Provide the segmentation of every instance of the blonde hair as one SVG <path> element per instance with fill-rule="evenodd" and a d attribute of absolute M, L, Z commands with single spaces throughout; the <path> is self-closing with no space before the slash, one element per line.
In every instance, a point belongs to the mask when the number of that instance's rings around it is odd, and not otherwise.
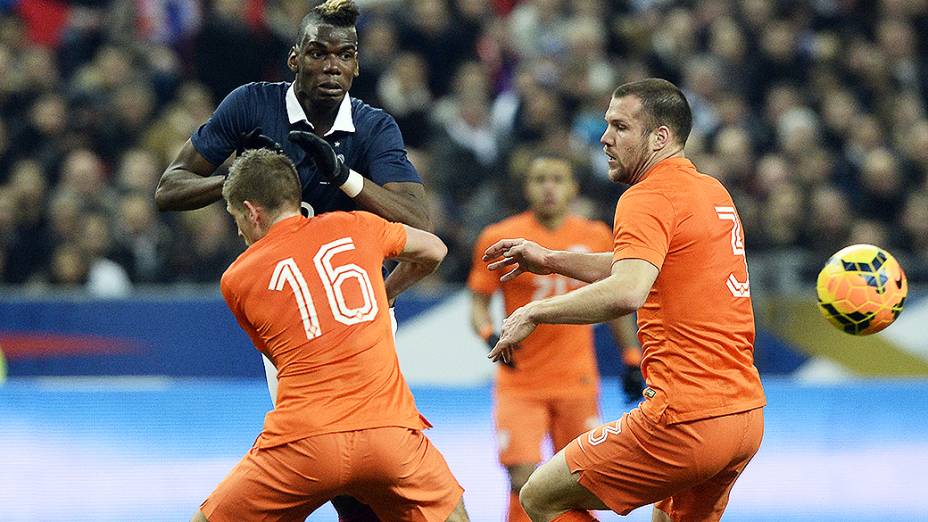
<path fill-rule="evenodd" d="M 272 213 L 283 210 L 299 208 L 301 196 L 301 187 L 296 169 L 291 160 L 283 154 L 267 149 L 256 149 L 247 151 L 236 159 L 230 168 L 228 176 L 222 188 L 222 196 L 231 207 L 238 209 L 242 209 L 246 200 L 263 207 Z"/>

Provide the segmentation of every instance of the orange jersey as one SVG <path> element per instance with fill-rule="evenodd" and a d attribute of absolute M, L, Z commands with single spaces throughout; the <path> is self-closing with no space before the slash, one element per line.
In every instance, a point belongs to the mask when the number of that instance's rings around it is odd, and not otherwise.
<path fill-rule="evenodd" d="M 622 195 L 616 206 L 614 234 L 614 260 L 641 259 L 654 264 L 660 271 L 643 307 L 638 312 L 639 338 L 642 348 L 642 371 L 651 390 L 641 409 L 658 415 L 666 407 L 665 419 L 671 423 L 705 418 L 749 410 L 766 404 L 758 372 L 753 364 L 754 322 L 741 224 L 729 193 L 716 179 L 699 173 L 687 158 L 671 158 L 658 163 Z"/>
<path fill-rule="evenodd" d="M 472 267 L 468 280 L 468 286 L 474 293 L 489 295 L 501 289 L 507 315 L 529 302 L 568 292 L 586 284 L 560 275 L 548 275 L 524 274 L 509 282 L 501 283 L 498 278 L 505 272 L 490 272 L 481 258 L 486 249 L 500 239 L 521 237 L 537 242 L 547 248 L 580 252 L 608 252 L 613 241 L 608 226 L 603 223 L 571 215 L 555 230 L 548 229 L 538 222 L 532 212 L 524 212 L 487 227 L 476 242 Z M 573 395 L 586 392 L 597 394 L 599 381 L 595 356 L 592 325 L 539 325 L 529 337 L 520 343 L 521 348 L 514 353 L 515 370 L 500 366 L 497 373 L 497 384 L 499 392 L 518 393 L 536 396 L 556 396 Z"/>
<path fill-rule="evenodd" d="M 411 391 L 400 373 L 381 268 L 384 258 L 398 255 L 406 245 L 405 227 L 365 212 L 330 212 L 308 219 L 294 216 L 273 225 L 267 235 L 249 247 L 224 273 L 220 285 L 227 304 L 258 350 L 268 356 L 278 369 L 278 393 L 275 409 L 266 415 L 264 428 L 255 445 L 269 447 L 318 434 L 391 426 L 419 429 L 430 427 L 417 410 Z"/>

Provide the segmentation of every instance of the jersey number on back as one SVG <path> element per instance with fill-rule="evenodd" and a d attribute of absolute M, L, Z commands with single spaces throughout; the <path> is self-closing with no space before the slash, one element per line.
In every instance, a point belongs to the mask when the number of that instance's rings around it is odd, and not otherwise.
<path fill-rule="evenodd" d="M 378 307 L 370 277 L 362 267 L 352 263 L 333 265 L 332 258 L 337 254 L 356 249 L 350 236 L 322 245 L 313 257 L 315 268 L 324 288 L 330 309 L 337 322 L 350 325 L 373 320 L 378 312 Z M 269 283 L 268 289 L 274 291 L 283 291 L 285 286 L 289 286 L 296 300 L 307 339 L 312 339 L 320 336 L 322 332 L 314 303 L 303 275 L 293 258 L 288 258 L 278 262 Z M 350 307 L 345 300 L 343 285 L 350 280 L 355 280 L 360 290 L 362 303 L 355 307 Z"/>
<path fill-rule="evenodd" d="M 747 274 L 747 267 L 745 257 L 744 242 L 741 224 L 734 207 L 724 206 L 717 206 L 715 209 L 719 219 L 732 222 L 731 239 L 731 247 L 733 255 L 741 257 L 745 264 L 745 274 Z M 747 275 L 744 282 L 739 281 L 733 273 L 730 273 L 726 283 L 728 288 L 734 297 L 750 297 L 750 284 Z"/>

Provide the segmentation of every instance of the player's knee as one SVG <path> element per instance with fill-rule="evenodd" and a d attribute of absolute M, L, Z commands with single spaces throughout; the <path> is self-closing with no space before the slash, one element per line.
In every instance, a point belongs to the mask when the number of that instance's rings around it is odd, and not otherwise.
<path fill-rule="evenodd" d="M 446 522 L 469 522 L 469 518 L 463 503 L 463 499 L 461 499 L 456 507 L 446 520 Z"/>
<path fill-rule="evenodd" d="M 527 482 L 536 468 L 535 464 L 531 464 L 527 465 L 517 465 L 508 467 L 511 491 L 518 494 Z"/>
<path fill-rule="evenodd" d="M 208 522 L 208 521 L 207 517 L 202 513 L 203 512 L 198 510 L 196 514 L 195 513 L 191 519 L 191 522 Z"/>
<path fill-rule="evenodd" d="M 666 513 L 660 509 L 655 506 L 652 510 L 651 522 L 673 522 L 672 518 Z"/>
<path fill-rule="evenodd" d="M 520 503 L 528 515 L 533 519 L 544 512 L 546 506 L 542 488 L 540 486 L 539 481 L 534 480 L 530 477 L 520 489 L 519 496 Z"/>

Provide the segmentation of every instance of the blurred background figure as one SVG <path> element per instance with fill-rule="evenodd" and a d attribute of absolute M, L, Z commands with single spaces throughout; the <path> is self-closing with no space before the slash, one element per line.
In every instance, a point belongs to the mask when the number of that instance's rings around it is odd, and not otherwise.
<path fill-rule="evenodd" d="M 769 179 L 763 158 L 783 158 L 781 169 L 801 190 L 801 200 L 791 203 L 803 216 L 811 207 L 810 194 L 837 190 L 850 201 L 848 211 L 876 221 L 889 231 L 889 246 L 902 257 L 917 259 L 915 248 L 904 241 L 902 209 L 908 192 L 928 183 L 928 124 L 926 118 L 926 6 L 902 2 L 801 4 L 715 1 L 690 7 L 663 2 L 639 2 L 610 6 L 607 2 L 423 0 L 408 3 L 386 2 L 370 5 L 359 24 L 361 73 L 351 92 L 395 115 L 409 147 L 429 152 L 429 185 L 450 223 L 467 223 L 466 231 L 456 232 L 466 247 L 478 229 L 520 208 L 505 172 L 530 147 L 577 159 L 581 196 L 591 199 L 598 219 L 612 218 L 600 205 L 619 194 L 600 179 L 605 168 L 596 139 L 604 127 L 597 109 L 616 83 L 657 75 L 681 84 L 692 101 L 696 124 L 688 150 L 729 186 L 740 208 L 785 207 L 779 180 Z M 310 5 L 296 0 L 264 1 L 50 2 L 46 10 L 33 1 L 5 1 L 0 14 L 0 183 L 10 183 L 15 166 L 26 160 L 45 174 L 45 201 L 17 222 L 39 224 L 57 192 L 77 190 L 110 220 L 115 219 L 113 192 L 150 190 L 148 175 L 164 168 L 186 139 L 233 87 L 251 81 L 288 79 L 289 74 L 282 61 Z M 791 252 L 806 283 L 827 249 L 814 241 L 815 220 L 789 224 L 768 217 L 749 229 L 758 262 Z M 470 261 L 464 248 L 451 250 L 447 263 L 465 268 L 441 271 L 445 283 L 462 284 Z M 173 215 L 159 214 L 168 252 L 184 240 L 176 231 Z M 165 283 L 187 277 L 151 272 L 150 282 Z M 227 256 L 234 254 L 234 241 L 217 241 Z M 50 262 L 54 244 L 38 255 Z"/>

